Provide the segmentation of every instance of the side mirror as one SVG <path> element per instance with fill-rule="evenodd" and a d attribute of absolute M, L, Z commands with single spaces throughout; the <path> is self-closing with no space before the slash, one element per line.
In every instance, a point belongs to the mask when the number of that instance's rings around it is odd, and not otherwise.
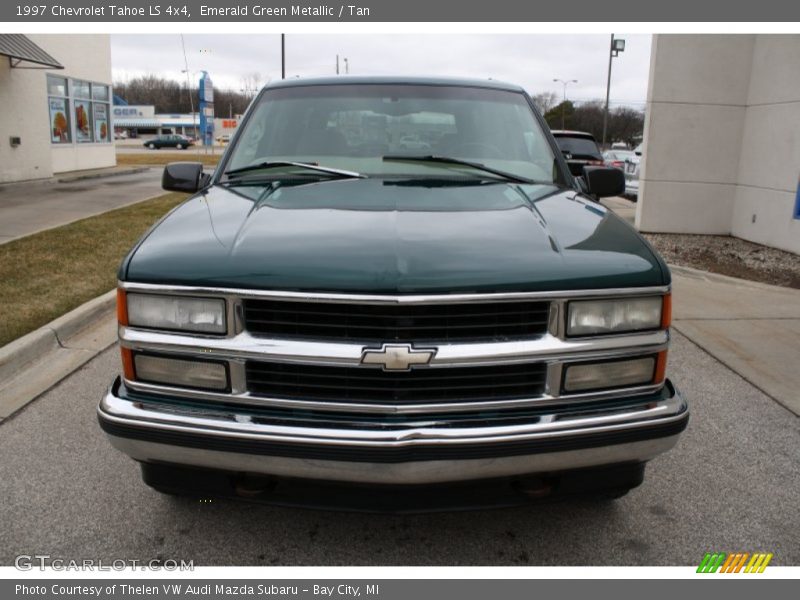
<path fill-rule="evenodd" d="M 622 169 L 602 167 L 592 167 L 584 166 L 584 179 L 589 193 L 599 198 L 621 195 L 625 192 L 625 177 Z"/>
<path fill-rule="evenodd" d="M 210 180 L 210 176 L 203 173 L 203 167 L 202 163 L 197 162 L 177 162 L 167 164 L 162 175 L 162 188 L 168 191 L 195 193 L 206 186 Z"/>

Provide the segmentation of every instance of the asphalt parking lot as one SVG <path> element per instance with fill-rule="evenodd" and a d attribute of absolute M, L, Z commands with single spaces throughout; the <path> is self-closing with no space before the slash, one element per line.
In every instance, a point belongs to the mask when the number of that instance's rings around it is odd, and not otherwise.
<path fill-rule="evenodd" d="M 800 564 L 800 443 L 800 425 L 797 417 L 675 331 L 668 373 L 691 401 L 691 423 L 675 450 L 651 462 L 644 485 L 617 502 L 604 504 L 573 500 L 531 507 L 475 512 L 399 516 L 340 513 L 281 508 L 224 500 L 208 503 L 162 496 L 141 484 L 137 465 L 109 446 L 95 420 L 95 406 L 119 367 L 116 346 L 104 352 L 0 426 L 0 564 L 12 564 L 17 554 L 49 553 L 53 558 L 154 559 L 193 559 L 196 565 L 695 565 L 706 551 L 772 551 L 774 565 Z"/>

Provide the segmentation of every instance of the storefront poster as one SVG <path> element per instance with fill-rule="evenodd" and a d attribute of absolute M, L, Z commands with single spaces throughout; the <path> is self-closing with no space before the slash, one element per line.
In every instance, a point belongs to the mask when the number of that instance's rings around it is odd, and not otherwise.
<path fill-rule="evenodd" d="M 66 105 L 66 100 L 62 98 L 49 98 L 51 130 L 51 141 L 54 143 L 68 143 L 70 139 Z"/>
<path fill-rule="evenodd" d="M 92 134 L 90 124 L 90 102 L 77 100 L 75 102 L 74 100 L 76 140 L 79 142 L 92 142 Z"/>
<path fill-rule="evenodd" d="M 109 132 L 107 112 L 107 106 L 103 104 L 96 104 L 94 106 L 94 121 L 95 141 L 100 142 L 105 142 L 109 141 Z"/>

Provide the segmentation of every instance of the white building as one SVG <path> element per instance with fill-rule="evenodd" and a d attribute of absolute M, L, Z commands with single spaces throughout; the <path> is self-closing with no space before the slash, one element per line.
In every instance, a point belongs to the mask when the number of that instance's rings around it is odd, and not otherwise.
<path fill-rule="evenodd" d="M 199 114 L 174 114 L 156 113 L 154 105 L 114 105 L 112 111 L 115 131 L 120 132 L 124 131 L 128 138 L 140 138 L 145 139 L 159 135 L 172 134 L 179 134 L 197 138 L 199 134 Z M 231 118 L 214 118 L 214 138 L 222 138 L 223 135 L 232 136 L 235 132 L 241 119 L 241 114 Z"/>
<path fill-rule="evenodd" d="M 800 253 L 800 191 L 797 186 L 800 173 L 800 35 L 655 35 L 653 41 L 644 146 L 636 224 L 641 231 L 712 234 L 729 234 L 762 244 Z"/>
<path fill-rule="evenodd" d="M 170 134 L 179 134 L 196 137 L 199 130 L 199 116 L 195 114 L 156 114 L 154 105 L 113 105 L 112 110 L 115 131 L 120 132 L 124 131 L 129 137 L 149 138 L 157 135 Z"/>
<path fill-rule="evenodd" d="M 0 183 L 52 177 L 56 173 L 112 166 L 116 164 L 111 121 L 111 64 L 110 37 L 105 35 L 33 35 L 0 34 L 0 128 Z"/>

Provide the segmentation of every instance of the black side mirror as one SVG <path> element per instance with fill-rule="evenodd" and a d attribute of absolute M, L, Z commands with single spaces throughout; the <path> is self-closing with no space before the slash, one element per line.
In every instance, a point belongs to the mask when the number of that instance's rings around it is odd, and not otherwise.
<path fill-rule="evenodd" d="M 170 191 L 194 193 L 206 186 L 210 180 L 210 176 L 203 173 L 203 167 L 202 163 L 196 162 L 177 162 L 167 164 L 162 175 L 162 189 Z"/>
<path fill-rule="evenodd" d="M 602 167 L 593 167 L 585 166 L 583 176 L 589 193 L 599 198 L 621 195 L 625 192 L 625 177 L 622 169 Z"/>

